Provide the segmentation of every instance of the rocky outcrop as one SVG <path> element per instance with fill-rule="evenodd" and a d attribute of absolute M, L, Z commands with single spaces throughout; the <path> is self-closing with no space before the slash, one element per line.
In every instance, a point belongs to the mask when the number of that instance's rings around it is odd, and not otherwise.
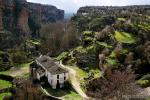
<path fill-rule="evenodd" d="M 55 6 L 44 5 L 33 3 L 28 3 L 28 7 L 30 11 L 30 15 L 35 18 L 39 21 L 43 22 L 44 23 L 50 22 L 54 22 L 58 20 L 63 20 L 64 18 L 64 11 L 56 8 Z M 38 15 L 40 16 L 37 16 Z"/>
<path fill-rule="evenodd" d="M 29 26 L 29 19 L 32 19 L 39 24 L 44 23 L 50 22 L 54 22 L 58 20 L 63 20 L 64 16 L 64 11 L 56 8 L 56 7 L 49 5 L 45 5 L 33 3 L 30 3 L 25 0 L 0 0 L 0 30 L 5 30 L 3 29 L 13 32 L 17 30 L 18 30 L 24 33 L 30 33 L 31 30 Z"/>
<path fill-rule="evenodd" d="M 18 16 L 19 16 L 18 21 L 18 22 L 17 26 L 21 29 L 22 29 L 23 32 L 27 33 L 31 32 L 30 31 L 28 24 L 29 13 L 27 8 L 23 7 Z"/>
<path fill-rule="evenodd" d="M 123 6 L 117 7 L 113 6 L 115 7 L 109 6 L 90 6 L 82 7 L 78 10 L 77 15 L 118 15 L 123 14 L 125 15 L 130 13 L 131 14 L 136 14 L 134 13 L 139 14 L 143 14 L 150 15 L 150 6 L 148 5 L 137 5 L 133 6 Z"/>

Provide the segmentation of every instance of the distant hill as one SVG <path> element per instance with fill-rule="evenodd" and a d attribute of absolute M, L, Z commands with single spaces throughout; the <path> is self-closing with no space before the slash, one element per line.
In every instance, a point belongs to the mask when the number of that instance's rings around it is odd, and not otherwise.
<path fill-rule="evenodd" d="M 150 5 L 133 5 L 131 6 L 89 6 L 81 7 L 77 12 L 78 15 L 116 15 L 120 14 L 118 15 L 122 14 L 126 15 L 127 13 L 130 14 L 128 13 L 133 14 L 133 13 L 135 14 L 136 12 L 137 16 L 139 14 L 150 15 Z"/>
<path fill-rule="evenodd" d="M 65 13 L 64 18 L 65 20 L 70 19 L 73 15 L 73 13 Z"/>

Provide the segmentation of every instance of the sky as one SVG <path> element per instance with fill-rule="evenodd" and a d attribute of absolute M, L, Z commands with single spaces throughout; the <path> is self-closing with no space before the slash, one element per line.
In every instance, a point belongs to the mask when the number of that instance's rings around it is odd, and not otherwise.
<path fill-rule="evenodd" d="M 150 5 L 150 0 L 27 0 L 28 2 L 32 2 L 44 4 L 48 4 L 56 6 L 57 8 L 65 10 L 66 13 L 76 13 L 76 12 L 79 8 L 83 6 L 88 6 L 86 5 L 91 6 L 119 6 L 134 5 Z"/>

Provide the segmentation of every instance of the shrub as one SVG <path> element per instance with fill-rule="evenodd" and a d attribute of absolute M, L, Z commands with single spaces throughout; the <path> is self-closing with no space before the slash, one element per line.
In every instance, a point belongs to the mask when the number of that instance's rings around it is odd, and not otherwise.
<path fill-rule="evenodd" d="M 144 75 L 141 79 L 142 80 L 150 80 L 150 74 L 146 74 L 148 75 Z"/>
<path fill-rule="evenodd" d="M 84 31 L 83 34 L 83 36 L 92 36 L 93 34 L 93 32 L 91 31 Z"/>
<path fill-rule="evenodd" d="M 137 81 L 137 84 L 141 86 L 142 87 L 146 87 L 150 86 L 150 74 L 146 74 L 148 75 L 145 75 L 140 79 Z"/>
<path fill-rule="evenodd" d="M 86 86 L 87 94 L 92 97 L 97 98 L 101 98 L 103 100 L 121 100 L 123 99 L 123 95 L 137 95 L 135 94 L 139 91 L 136 90 L 140 88 L 138 86 L 134 84 L 135 80 L 135 76 L 131 71 L 127 70 L 123 71 L 119 71 L 115 70 L 115 71 L 108 72 L 110 71 L 108 71 L 105 77 L 106 78 L 99 78 L 92 80 L 86 84 Z"/>
<path fill-rule="evenodd" d="M 118 22 L 119 21 L 125 22 L 127 20 L 124 18 L 117 18 Z"/>
<path fill-rule="evenodd" d="M 59 60 L 63 60 L 67 58 L 68 58 L 69 54 L 68 52 L 63 52 L 55 59 Z"/>
<path fill-rule="evenodd" d="M 115 21 L 114 17 L 110 16 L 103 16 L 105 17 L 98 18 L 94 18 L 89 24 L 89 26 L 90 30 L 97 31 L 99 31 L 103 29 L 106 25 L 110 25 Z"/>
<path fill-rule="evenodd" d="M 142 87 L 146 87 L 150 86 L 150 80 L 138 80 L 137 83 L 139 85 Z"/>
<path fill-rule="evenodd" d="M 24 63 L 28 61 L 28 59 L 26 53 L 22 51 L 17 51 L 12 54 L 12 59 L 13 63 Z"/>
<path fill-rule="evenodd" d="M 104 28 L 105 25 L 103 23 L 103 19 L 101 18 L 96 18 L 92 20 L 89 24 L 90 30 L 96 31 L 100 31 L 103 27 Z"/>
<path fill-rule="evenodd" d="M 115 31 L 115 37 L 118 42 L 131 44 L 136 42 L 136 39 L 132 34 L 124 32 Z"/>
<path fill-rule="evenodd" d="M 72 87 L 70 82 L 69 81 L 65 81 L 64 84 L 64 85 L 63 89 L 68 90 L 70 90 Z"/>

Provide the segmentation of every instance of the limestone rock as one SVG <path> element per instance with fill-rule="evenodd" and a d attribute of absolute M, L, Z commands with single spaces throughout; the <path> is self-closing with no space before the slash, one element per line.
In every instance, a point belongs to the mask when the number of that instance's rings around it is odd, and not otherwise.
<path fill-rule="evenodd" d="M 20 31 L 23 33 L 27 34 L 31 33 L 31 29 L 29 28 L 29 24 L 28 22 L 29 18 L 32 18 L 40 24 L 43 23 L 52 22 L 60 20 L 63 20 L 64 16 L 64 11 L 56 8 L 55 6 L 49 5 L 45 5 L 34 3 L 30 3 L 25 0 L 0 0 L 0 30 L 7 30 L 12 32 L 16 31 L 16 29 Z"/>

